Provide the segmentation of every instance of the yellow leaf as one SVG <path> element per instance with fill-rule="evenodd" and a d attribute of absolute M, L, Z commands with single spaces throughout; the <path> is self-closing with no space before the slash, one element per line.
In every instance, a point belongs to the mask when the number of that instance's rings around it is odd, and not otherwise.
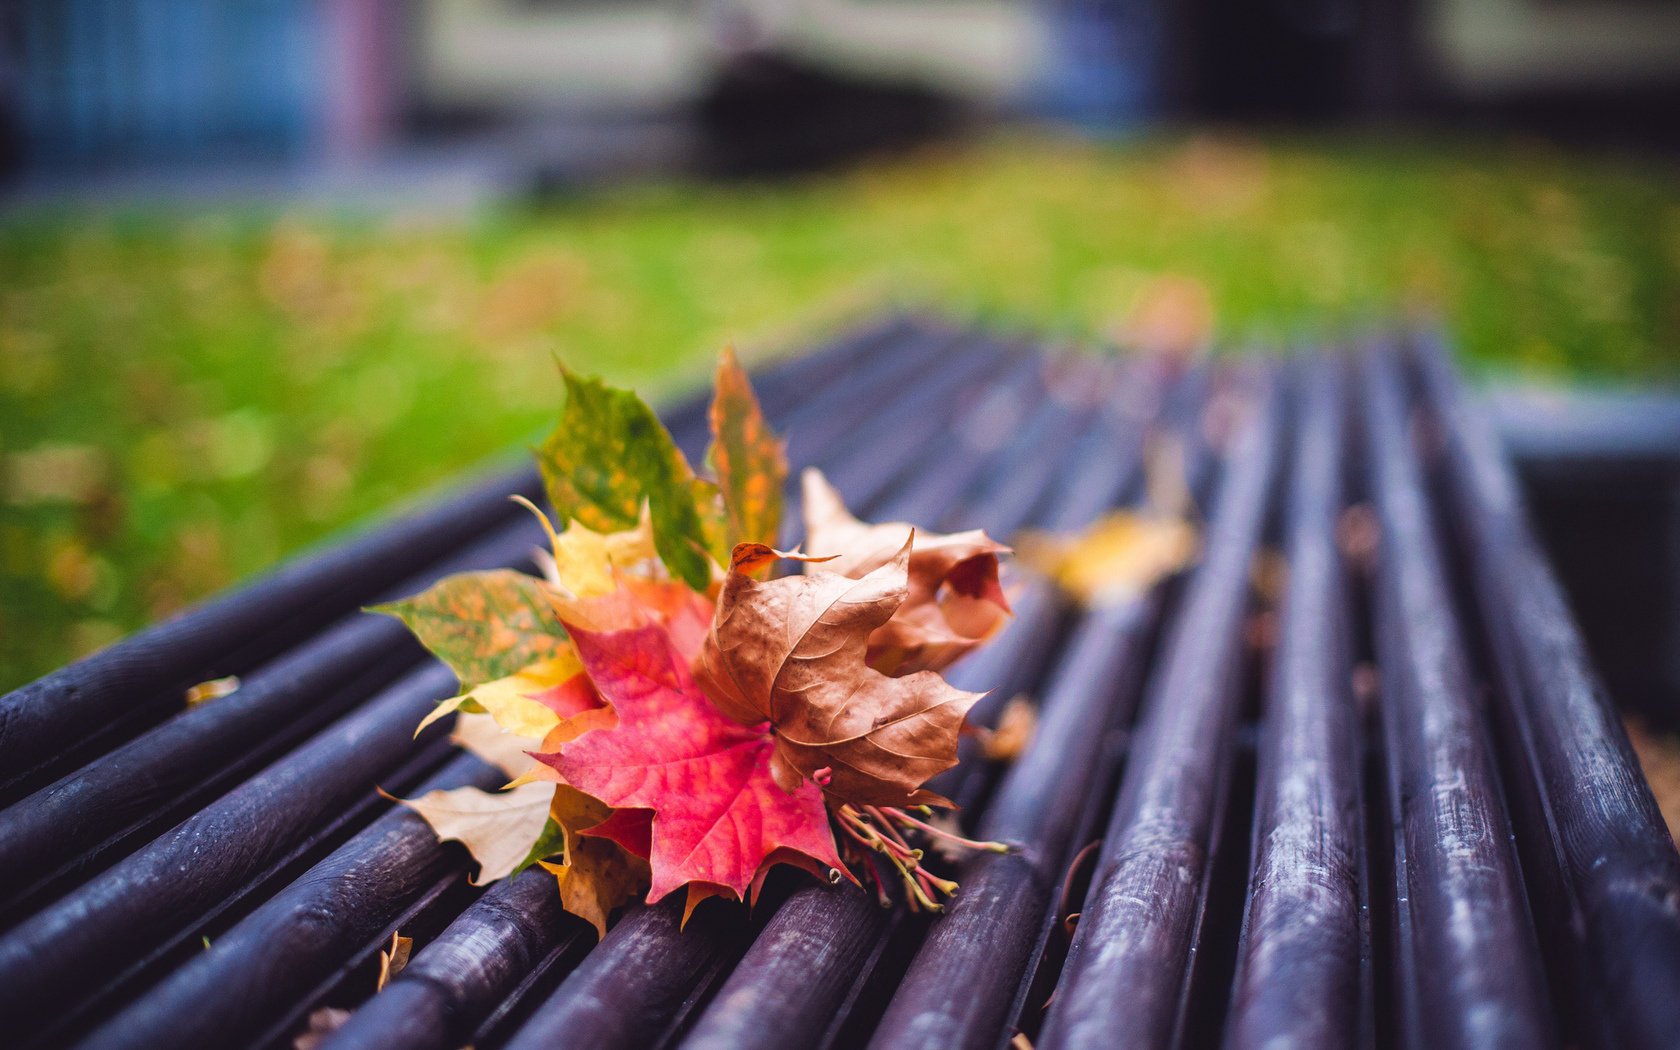
<path fill-rule="evenodd" d="M 239 689 L 241 684 L 239 676 L 227 676 L 194 685 L 185 692 L 185 703 L 189 708 L 208 701 L 221 698 L 231 694 Z"/>
<path fill-rule="evenodd" d="M 566 910 L 589 922 L 603 938 L 611 911 L 646 890 L 651 879 L 647 861 L 630 853 L 617 843 L 604 838 L 580 835 L 581 830 L 599 825 L 613 810 L 591 796 L 566 785 L 559 785 L 555 792 L 550 814 L 563 830 L 565 847 L 562 861 L 541 860 L 539 865 L 557 877 L 562 903 Z"/>
<path fill-rule="evenodd" d="M 525 668 L 512 675 L 483 684 L 463 695 L 442 702 L 421 721 L 416 733 L 441 718 L 460 709 L 488 713 L 503 730 L 539 742 L 563 720 L 553 707 L 533 698 L 562 687 L 584 672 L 574 649 L 568 645 L 551 658 Z"/>
<path fill-rule="evenodd" d="M 458 716 L 450 739 L 458 746 L 486 762 L 499 768 L 513 778 L 520 778 L 539 765 L 527 752 L 538 748 L 530 739 L 505 731 L 490 714 L 464 713 Z"/>
<path fill-rule="evenodd" d="M 1028 532 L 1016 541 L 1020 560 L 1055 580 L 1063 589 L 1088 606 L 1105 606 L 1136 600 L 1161 580 L 1179 571 L 1195 557 L 1199 542 L 1196 528 L 1182 518 L 1120 511 L 1105 516 L 1077 535 L 1061 537 L 1041 532 Z"/>
<path fill-rule="evenodd" d="M 593 598 L 611 593 L 618 587 L 617 574 L 667 578 L 654 546 L 651 519 L 646 504 L 635 528 L 608 533 L 596 532 L 577 520 L 569 522 L 564 532 L 555 533 L 546 516 L 527 501 L 520 500 L 538 516 L 549 536 L 552 552 L 539 554 L 539 563 L 548 582 L 571 598 Z"/>
<path fill-rule="evenodd" d="M 506 791 L 492 793 L 473 787 L 431 791 L 417 799 L 400 801 L 422 817 L 441 840 L 456 840 L 465 845 L 481 869 L 471 883 L 480 886 L 507 876 L 525 860 L 546 826 L 556 785 L 537 781 Z"/>

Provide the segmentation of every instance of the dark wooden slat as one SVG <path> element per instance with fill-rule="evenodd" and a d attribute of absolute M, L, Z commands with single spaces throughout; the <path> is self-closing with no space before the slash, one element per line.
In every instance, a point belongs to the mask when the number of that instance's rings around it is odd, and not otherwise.
<path fill-rule="evenodd" d="M 1610 699 L 1595 673 L 1563 594 L 1532 533 L 1520 489 L 1487 421 L 1459 390 L 1444 352 L 1432 347 L 1421 356 L 1430 409 L 1446 430 L 1444 474 L 1455 534 L 1462 546 L 1499 684 L 1495 699 L 1522 762 L 1515 800 L 1527 875 L 1540 880 L 1540 915 L 1572 995 L 1562 996 L 1574 1021 L 1575 1037 L 1603 1047 L 1671 1047 L 1680 1026 L 1680 860 Z"/>
<path fill-rule="evenodd" d="M 7 973 L 16 1004 L 37 1012 L 66 1013 L 93 989 L 169 935 L 192 930 L 206 914 L 268 868 L 282 861 L 325 819 L 370 793 L 381 775 L 414 753 L 413 728 L 436 701 L 450 694 L 455 682 L 448 669 L 433 663 L 407 677 L 294 752 L 192 816 L 126 860 L 29 919 L 0 940 L 0 973 Z"/>
<path fill-rule="evenodd" d="M 1128 766 L 1040 1046 L 1166 1046 L 1173 1039 L 1179 1016 L 1214 824 L 1235 741 L 1251 560 L 1260 538 L 1280 451 L 1280 417 L 1273 394 L 1248 419 L 1234 445 L 1206 541 L 1206 558 L 1190 580 L 1182 613 L 1171 626 L 1167 646 L 1148 695 Z"/>
<path fill-rule="evenodd" d="M 399 622 L 387 617 L 356 613 L 339 621 L 316 639 L 249 676 L 235 693 L 189 710 L 0 813 L 0 872 L 7 887 L 33 885 L 39 872 L 59 878 L 103 861 L 139 837 L 166 827 L 199 803 L 313 732 L 421 659 L 422 651 Z M 504 533 L 449 558 L 406 586 L 418 590 L 432 582 L 433 573 L 525 564 L 541 534 L 533 521 L 511 523 Z M 0 954 L 0 974 L 8 972 L 4 954 Z"/>
<path fill-rule="evenodd" d="M 1345 572 L 1335 533 L 1344 498 L 1345 382 L 1340 360 L 1327 357 L 1302 363 L 1304 402 L 1288 503 L 1287 548 L 1288 584 L 1280 612 L 1280 635 L 1262 725 L 1254 825 L 1254 851 L 1239 967 L 1234 989 L 1229 1041 L 1233 1047 L 1255 1048 L 1280 1045 L 1351 1048 L 1357 1036 L 1361 940 L 1360 762 L 1348 627 L 1351 617 Z"/>
<path fill-rule="evenodd" d="M 958 880 L 963 888 L 949 912 L 934 924 L 877 1027 L 872 1045 L 886 1047 L 994 1046 L 1001 1039 L 1054 915 L 1055 898 L 1072 851 L 1082 841 L 1081 825 L 1091 797 L 1111 782 L 1117 753 L 1110 734 L 1128 727 L 1153 635 L 1164 606 L 1160 587 L 1127 602 L 1085 612 L 1074 627 L 1044 686 L 1040 720 L 1028 751 L 1010 768 L 977 829 L 980 838 L 1007 842 L 1016 847 L 1009 855 L 976 854 L 963 863 Z M 1131 465 L 1109 482 L 1111 501 L 1133 486 L 1141 440 L 1131 438 Z M 1205 473 L 1207 457 L 1200 453 L 1187 466 L 1193 479 Z M 970 769 L 966 780 L 985 780 L 984 773 Z"/>
<path fill-rule="evenodd" d="M 161 714 L 179 708 L 181 694 L 192 683 L 247 670 L 316 632 L 322 620 L 350 609 L 520 513 L 505 501 L 510 493 L 536 498 L 542 490 L 533 467 L 522 463 L 434 498 L 409 515 L 352 538 L 297 556 L 274 570 L 0 698 L 0 803 L 9 802 L 119 738 L 111 735 L 133 725 L 142 708 Z M 910 330 L 902 319 L 891 319 L 845 336 L 818 353 L 781 364 L 757 381 L 768 411 L 806 401 L 809 387 L 833 381 L 879 345 Z M 669 422 L 678 434 L 704 432 L 704 398 L 692 397 L 673 410 Z"/>
<path fill-rule="evenodd" d="M 407 809 L 396 807 L 212 943 L 209 947 L 77 1045 L 91 1048 L 220 1047 L 245 1044 L 356 949 L 377 939 L 403 916 L 407 904 L 434 888 L 458 879 L 468 862 L 460 846 L 439 843 L 426 823 Z M 422 791 L 472 785 L 490 791 L 506 781 L 505 773 L 463 754 L 422 787 Z"/>
<path fill-rule="evenodd" d="M 560 987 L 507 1042 L 505 1050 L 545 1050 L 554 1046 L 643 1047 L 655 1045 L 666 1026 L 718 960 L 738 954 L 752 930 L 740 908 L 698 908 L 685 929 L 679 929 L 683 905 L 679 894 L 656 905 L 632 907 Z"/>
<path fill-rule="evenodd" d="M 517 991 L 543 959 L 582 937 L 594 941 L 595 933 L 562 908 L 553 875 L 537 867 L 493 886 L 434 941 L 417 953 L 408 967 L 352 1017 L 326 1044 L 327 1049 L 379 1045 L 410 1048 L 457 1047 L 468 1044 L 489 1011 Z"/>
<path fill-rule="evenodd" d="M 1399 827 L 1395 896 L 1404 919 L 1398 944 L 1404 1045 L 1420 1047 L 1548 1046 L 1556 1036 L 1492 744 L 1476 695 L 1419 465 L 1401 379 L 1392 357 L 1379 349 L 1364 359 L 1362 394 L 1372 490 L 1382 529 L 1375 610 L 1386 742 Z"/>

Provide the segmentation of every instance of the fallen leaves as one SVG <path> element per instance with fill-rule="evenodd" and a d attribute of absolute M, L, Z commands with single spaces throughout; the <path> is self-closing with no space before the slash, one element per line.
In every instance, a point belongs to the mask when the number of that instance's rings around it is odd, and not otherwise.
<path fill-rule="evenodd" d="M 460 679 L 461 694 L 438 705 L 422 724 L 454 715 L 453 742 L 509 776 L 501 792 L 462 788 L 405 801 L 441 838 L 463 842 L 478 863 L 478 885 L 539 865 L 556 878 L 562 904 L 604 934 L 613 909 L 643 893 L 651 903 L 685 889 L 684 921 L 706 899 L 754 900 L 772 866 L 789 863 L 829 881 L 852 876 L 836 841 L 886 898 L 878 862 L 903 885 L 910 907 L 935 911 L 956 886 L 927 872 L 906 837 L 946 835 L 900 807 L 947 803 L 921 785 L 954 763 L 966 712 L 980 695 L 953 688 L 936 672 L 990 637 L 1010 614 L 998 576 L 1001 546 L 979 531 L 946 535 L 860 522 L 818 473 L 805 476 L 809 540 L 819 555 L 786 554 L 768 545 L 779 533 L 787 464 L 740 367 L 725 354 L 711 411 L 713 481 L 697 476 L 655 416 L 634 394 L 564 372 L 568 400 L 559 425 L 538 456 L 563 532 L 530 502 L 551 541 L 536 577 L 506 570 L 461 574 L 379 610 L 399 617 Z M 753 575 L 782 557 L 809 563 L 807 574 L 760 582 Z"/>
<path fill-rule="evenodd" d="M 376 981 L 375 992 L 382 991 L 389 981 L 396 976 L 406 967 L 412 952 L 413 944 L 412 938 L 402 936 L 399 932 L 393 932 L 390 948 L 381 950 L 379 957 L 379 970 Z"/>
<path fill-rule="evenodd" d="M 573 626 L 574 637 L 590 678 L 619 715 L 616 728 L 584 734 L 547 761 L 571 784 L 616 808 L 653 809 L 650 846 L 651 880 L 648 898 L 651 903 L 690 882 L 710 882 L 744 897 L 762 863 L 777 849 L 789 849 L 831 869 L 841 867 L 820 790 L 806 783 L 786 792 L 770 774 L 770 757 L 776 742 L 758 727 L 741 725 L 725 717 L 696 686 L 685 661 L 662 626 L 650 625 L 599 634 Z"/>
<path fill-rule="evenodd" d="M 744 724 L 769 723 L 775 731 L 769 771 L 785 791 L 797 790 L 804 779 L 818 782 L 835 799 L 869 805 L 902 806 L 944 801 L 920 785 L 956 762 L 956 743 L 966 712 L 981 695 L 953 688 L 934 672 L 920 671 L 894 679 L 874 669 L 864 659 L 872 636 L 898 613 L 910 595 L 909 568 L 915 539 L 907 534 L 891 559 L 855 579 L 814 566 L 808 574 L 760 582 L 742 570 L 765 557 L 764 547 L 740 544 L 719 598 L 716 616 L 695 670 L 713 701 L 730 717 Z"/>
<path fill-rule="evenodd" d="M 238 676 L 228 676 L 194 684 L 185 692 L 185 702 L 188 707 L 194 707 L 204 703 L 230 695 L 240 689 L 241 681 Z"/>

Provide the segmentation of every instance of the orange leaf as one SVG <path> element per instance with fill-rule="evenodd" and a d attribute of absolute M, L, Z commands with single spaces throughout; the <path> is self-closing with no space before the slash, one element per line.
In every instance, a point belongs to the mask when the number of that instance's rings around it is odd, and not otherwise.
<path fill-rule="evenodd" d="M 735 359 L 733 348 L 725 348 L 716 373 L 714 399 L 709 410 L 713 439 L 709 454 L 724 499 L 730 546 L 742 542 L 775 543 L 780 524 L 787 469 L 784 443 L 776 438 L 764 417 L 746 374 Z"/>

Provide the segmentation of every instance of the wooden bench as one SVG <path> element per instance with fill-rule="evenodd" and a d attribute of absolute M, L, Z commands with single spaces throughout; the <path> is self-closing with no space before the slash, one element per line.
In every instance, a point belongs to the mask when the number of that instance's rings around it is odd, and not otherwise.
<path fill-rule="evenodd" d="M 1022 338 L 894 317 L 763 371 L 758 388 L 797 465 L 818 463 L 865 517 L 1011 535 L 1029 525 L 1065 531 L 1145 497 L 1151 450 L 1170 440 L 1204 520 L 1201 559 L 1181 580 L 1098 608 L 1073 609 L 1048 582 L 1019 574 L 1015 622 L 950 676 L 960 687 L 993 690 L 973 716 L 986 723 L 1023 692 L 1041 708 L 1032 745 L 1010 765 L 974 755 L 935 786 L 963 804 L 965 827 L 1020 848 L 963 861 L 956 904 L 936 919 L 878 907 L 863 891 L 778 877 L 755 910 L 711 903 L 680 932 L 678 903 L 624 908 L 603 941 L 560 908 L 552 877 L 537 869 L 478 892 L 466 883 L 467 854 L 376 793 L 500 783 L 506 776 L 414 724 L 455 682 L 392 622 L 356 610 L 466 567 L 527 566 L 537 529 L 503 497 L 540 491 L 533 470 L 508 467 L 0 698 L 0 1029 L 14 1046 L 289 1046 L 323 1006 L 353 1011 L 324 1047 L 1003 1046 L 1020 1030 L 1042 1047 L 1260 1045 L 1284 1035 L 1311 1046 L 1671 1046 L 1680 1016 L 1680 860 L 1588 658 L 1487 417 L 1459 388 L 1444 352 L 1425 338 L 1379 338 L 1353 352 L 1200 364 L 1043 351 Z M 414 938 L 413 962 L 375 996 L 378 954 L 397 931 Z M 665 415 L 691 459 L 703 444 L 703 404 L 688 400 Z M 189 685 L 238 674 L 233 694 L 187 707 Z M 1256 558 L 1270 551 L 1288 571 L 1257 578 Z"/>

